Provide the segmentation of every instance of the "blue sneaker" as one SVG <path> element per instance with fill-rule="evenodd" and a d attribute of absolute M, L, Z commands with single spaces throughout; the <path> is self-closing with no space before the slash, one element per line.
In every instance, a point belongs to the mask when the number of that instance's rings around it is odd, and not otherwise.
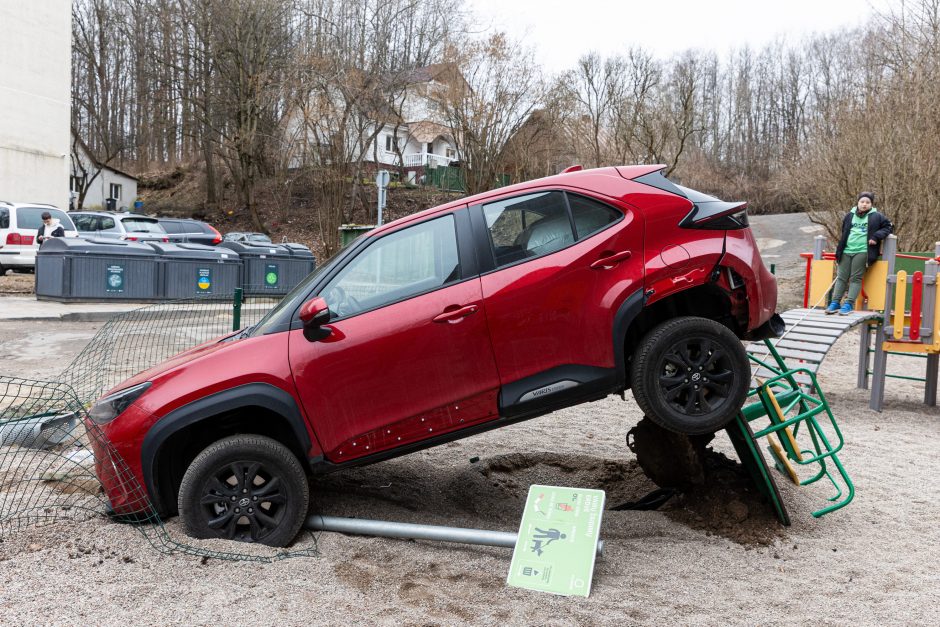
<path fill-rule="evenodd" d="M 839 301 L 832 301 L 825 310 L 825 314 L 830 315 L 835 314 L 839 309 Z"/>
<path fill-rule="evenodd" d="M 849 301 L 845 301 L 839 311 L 837 312 L 841 315 L 846 315 L 850 314 L 853 310 L 853 304 Z"/>

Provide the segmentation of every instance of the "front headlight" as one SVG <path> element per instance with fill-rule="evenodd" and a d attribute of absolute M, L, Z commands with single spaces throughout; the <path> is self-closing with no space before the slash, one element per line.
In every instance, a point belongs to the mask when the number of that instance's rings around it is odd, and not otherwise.
<path fill-rule="evenodd" d="M 89 413 L 89 417 L 97 424 L 101 425 L 111 422 L 125 410 L 151 386 L 151 382 L 146 382 L 119 391 L 101 399 L 93 406 Z"/>

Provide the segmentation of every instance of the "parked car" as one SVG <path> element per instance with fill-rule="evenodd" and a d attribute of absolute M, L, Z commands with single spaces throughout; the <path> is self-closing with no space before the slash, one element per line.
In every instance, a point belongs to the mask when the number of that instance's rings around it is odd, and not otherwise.
<path fill-rule="evenodd" d="M 54 219 L 58 219 L 65 231 L 66 237 L 77 237 L 78 233 L 71 219 L 65 212 L 50 205 L 29 203 L 16 203 L 0 201 L 0 277 L 9 269 L 20 270 L 30 270 L 34 268 L 36 255 L 39 246 L 35 239 L 39 229 L 43 225 L 41 215 L 48 211 Z"/>
<path fill-rule="evenodd" d="M 269 236 L 263 233 L 253 232 L 228 232 L 223 237 L 223 241 L 246 242 L 269 243 L 273 243 Z"/>
<path fill-rule="evenodd" d="M 294 537 L 306 515 L 309 489 L 306 473 L 325 473 L 384 460 L 632 389 L 641 410 L 659 425 L 688 435 L 714 432 L 732 420 L 744 402 L 752 373 L 741 341 L 780 334 L 783 322 L 776 313 L 776 280 L 764 267 L 746 217 L 746 203 L 725 202 L 668 181 L 657 166 L 632 166 L 572 172 L 494 190 L 402 218 L 365 233 L 310 275 L 253 327 L 191 349 L 116 386 L 92 407 L 89 425 L 104 436 L 90 438 L 98 450 L 98 473 L 114 511 L 124 515 L 140 507 L 138 498 L 115 473 L 101 444 L 109 440 L 162 515 L 180 514 L 188 534 L 284 545 Z"/>
<path fill-rule="evenodd" d="M 215 245 L 220 243 L 223 239 L 219 231 L 207 223 L 193 219 L 158 218 L 159 222 L 167 233 L 171 242 L 187 242 L 208 245 Z"/>
<path fill-rule="evenodd" d="M 73 211 L 68 213 L 73 219 L 81 237 L 87 237 L 136 241 L 150 241 L 169 242 L 169 236 L 156 218 L 130 213 L 87 211 Z"/>

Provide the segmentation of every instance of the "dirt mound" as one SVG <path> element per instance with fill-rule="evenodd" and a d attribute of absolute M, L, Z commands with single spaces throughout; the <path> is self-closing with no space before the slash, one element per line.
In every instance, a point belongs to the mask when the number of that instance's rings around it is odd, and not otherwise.
<path fill-rule="evenodd" d="M 753 482 L 744 466 L 707 446 L 714 436 L 684 436 L 665 430 L 645 417 L 628 434 L 628 446 L 637 456 L 638 464 L 658 486 L 677 490 L 677 497 L 662 508 L 670 518 L 693 528 L 716 534 L 746 545 L 756 544 L 763 545 L 782 535 L 783 529 L 770 506 Z"/>

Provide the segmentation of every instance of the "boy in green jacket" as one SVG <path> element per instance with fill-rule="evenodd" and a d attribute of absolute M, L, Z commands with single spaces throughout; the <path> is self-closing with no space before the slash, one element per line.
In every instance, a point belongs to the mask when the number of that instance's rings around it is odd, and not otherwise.
<path fill-rule="evenodd" d="M 836 258 L 838 266 L 837 278 L 832 293 L 832 300 L 824 313 L 846 315 L 852 312 L 857 298 L 861 290 L 862 279 L 868 266 L 875 261 L 880 253 L 881 242 L 894 230 L 890 221 L 873 206 L 875 195 L 871 192 L 861 192 L 858 197 L 857 203 L 843 219 L 841 238 L 836 250 Z M 847 290 L 848 297 L 842 302 Z"/>

